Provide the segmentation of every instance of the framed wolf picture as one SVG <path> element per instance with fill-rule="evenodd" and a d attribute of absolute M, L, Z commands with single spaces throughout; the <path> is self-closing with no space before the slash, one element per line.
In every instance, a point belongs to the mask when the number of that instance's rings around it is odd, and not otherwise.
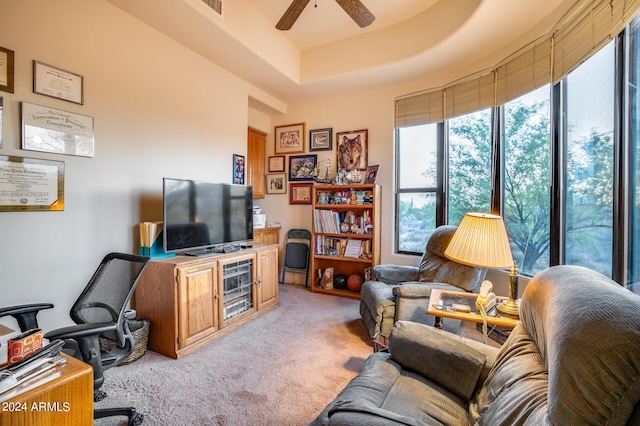
<path fill-rule="evenodd" d="M 363 170 L 367 168 L 367 163 L 368 143 L 367 139 L 368 135 L 368 130 L 356 130 L 358 131 L 341 132 L 336 134 L 337 146 L 337 165 L 338 171 L 343 170 L 349 171 L 356 170 Z"/>

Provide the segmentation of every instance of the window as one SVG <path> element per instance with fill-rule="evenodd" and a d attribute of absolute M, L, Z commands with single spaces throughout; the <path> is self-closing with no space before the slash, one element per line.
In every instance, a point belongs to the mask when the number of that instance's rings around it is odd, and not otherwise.
<path fill-rule="evenodd" d="M 550 218 L 550 86 L 546 85 L 504 105 L 504 143 L 505 147 L 504 164 L 504 218 L 511 245 L 513 257 L 521 273 L 532 275 L 549 266 Z"/>
<path fill-rule="evenodd" d="M 566 187 L 565 192 L 566 214 L 566 224 L 565 263 L 585 266 L 611 277 L 612 270 L 613 226 L 613 143 L 614 121 L 614 78 L 615 52 L 613 43 L 610 43 L 569 75 L 566 80 L 566 112 L 567 122 L 566 135 Z"/>
<path fill-rule="evenodd" d="M 630 215 L 629 238 L 630 242 L 629 265 L 629 288 L 636 293 L 640 294 L 640 89 L 640 20 L 636 19 L 631 25 L 630 36 L 630 72 L 629 81 L 630 123 L 630 132 L 631 140 L 630 149 L 631 153 L 630 166 L 631 177 L 630 181 Z"/>
<path fill-rule="evenodd" d="M 396 129 L 397 162 L 396 167 L 397 174 L 396 215 L 396 228 L 397 232 L 396 247 L 396 252 L 413 253 L 422 253 L 426 247 L 426 242 L 436 225 L 436 208 L 438 195 L 438 124 L 429 124 Z"/>
<path fill-rule="evenodd" d="M 448 223 L 457 226 L 465 214 L 470 211 L 481 212 L 490 212 L 491 184 L 491 142 L 492 138 L 491 117 L 491 108 L 481 111 L 448 120 L 448 152 L 449 156 L 448 167 L 448 186 L 447 190 L 448 204 Z"/>
<path fill-rule="evenodd" d="M 429 126 L 432 140 L 431 157 L 424 155 L 427 145 L 411 146 L 409 140 L 430 140 L 425 136 L 417 136 L 398 129 L 397 168 L 420 161 L 421 181 L 413 184 L 407 170 L 397 174 L 399 246 L 412 253 L 421 253 L 425 243 L 408 244 L 418 233 L 427 239 L 427 230 L 444 223 L 457 225 L 465 213 L 472 211 L 499 211 L 504 217 L 514 258 L 522 274 L 532 275 L 550 265 L 561 264 L 580 265 L 602 272 L 640 295 L 640 21 L 640 15 L 624 31 L 608 43 L 608 37 L 580 38 L 578 43 L 589 48 L 574 55 L 570 33 L 563 34 L 501 64 L 494 72 L 412 98 L 403 98 L 396 126 L 416 118 L 440 122 Z M 454 94 L 465 102 L 466 112 L 476 108 L 477 112 L 455 117 L 449 101 Z M 580 28 L 589 31 L 595 28 L 592 22 L 579 20 Z M 486 110 L 488 97 L 500 104 Z M 605 2 L 595 6 L 609 12 L 610 3 Z M 550 57 L 554 60 L 551 74 L 545 65 Z M 602 15 L 585 9 L 585 16 L 598 17 Z M 555 86 L 542 85 L 551 80 Z"/>

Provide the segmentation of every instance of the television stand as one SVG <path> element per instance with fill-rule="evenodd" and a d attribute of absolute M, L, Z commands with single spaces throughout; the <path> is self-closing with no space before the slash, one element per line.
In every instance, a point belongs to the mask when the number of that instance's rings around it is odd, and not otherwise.
<path fill-rule="evenodd" d="M 279 246 L 275 244 L 269 245 L 255 244 L 253 248 L 239 252 L 199 258 L 178 256 L 150 261 L 137 286 L 132 304 L 138 315 L 149 320 L 151 324 L 148 339 L 148 349 L 173 358 L 179 358 L 227 334 L 279 306 L 278 293 L 278 260 Z"/>
<path fill-rule="evenodd" d="M 231 253 L 236 252 L 241 250 L 241 246 L 237 244 L 230 244 L 222 247 L 222 252 L 227 253 Z"/>

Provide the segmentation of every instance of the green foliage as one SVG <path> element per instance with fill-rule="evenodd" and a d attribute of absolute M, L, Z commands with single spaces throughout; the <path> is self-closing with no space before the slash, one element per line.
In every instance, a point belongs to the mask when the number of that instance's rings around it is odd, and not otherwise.
<path fill-rule="evenodd" d="M 486 212 L 490 211 L 491 171 L 491 117 L 490 110 L 486 110 L 473 114 L 471 114 L 449 120 L 449 173 L 448 196 L 448 223 L 457 225 L 465 214 L 471 211 Z"/>
<path fill-rule="evenodd" d="M 430 202 L 424 202 L 427 198 L 427 194 L 415 194 L 405 200 L 401 199 L 399 203 L 399 211 L 398 238 L 399 238 L 398 247 L 400 251 L 420 253 L 424 251 L 427 241 L 433 230 L 436 226 L 435 221 L 435 204 Z M 419 197 L 419 200 L 414 199 Z"/>

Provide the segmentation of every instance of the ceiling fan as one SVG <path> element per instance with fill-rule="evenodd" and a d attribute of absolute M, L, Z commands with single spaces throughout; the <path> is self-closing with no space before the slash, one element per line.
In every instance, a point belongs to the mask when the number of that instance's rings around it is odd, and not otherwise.
<path fill-rule="evenodd" d="M 375 16 L 364 6 L 360 0 L 335 0 L 353 20 L 362 28 L 363 28 L 369 25 L 375 20 Z M 309 2 L 311 0 L 293 0 L 289 7 L 276 25 L 276 28 L 280 30 L 287 30 L 291 29 L 293 25 Z"/>

